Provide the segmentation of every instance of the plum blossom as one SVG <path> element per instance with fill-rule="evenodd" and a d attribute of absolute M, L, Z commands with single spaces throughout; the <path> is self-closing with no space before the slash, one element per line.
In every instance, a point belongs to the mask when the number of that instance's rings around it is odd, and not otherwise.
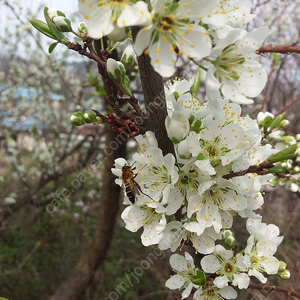
<path fill-rule="evenodd" d="M 135 48 L 137 55 L 141 55 L 147 47 L 146 53 L 151 57 L 151 64 L 156 72 L 165 77 L 171 76 L 175 70 L 175 64 L 177 55 L 175 50 L 178 46 L 178 54 L 200 59 L 210 54 L 211 48 L 211 40 L 207 31 L 203 26 L 188 21 L 195 17 L 200 18 L 205 16 L 216 7 L 216 0 L 208 1 L 214 5 L 207 5 L 207 1 L 201 2 L 193 0 L 178 3 L 174 1 L 166 2 L 163 0 L 155 0 L 153 4 L 153 9 L 151 13 L 153 17 L 152 22 L 149 26 L 143 28 L 138 32 L 135 43 Z"/>
<path fill-rule="evenodd" d="M 250 32 L 250 33 L 241 32 L 238 29 L 230 31 L 227 36 L 218 42 L 211 52 L 209 57 L 213 58 L 207 72 L 206 81 L 207 94 L 208 100 L 213 100 L 219 98 L 221 94 L 236 103 L 243 104 L 248 104 L 253 103 L 253 100 L 246 97 L 255 97 L 261 92 L 265 85 L 267 79 L 267 75 L 265 69 L 260 63 L 256 61 L 257 56 L 256 51 L 260 46 L 267 35 L 268 31 L 267 27 L 261 27 Z"/>
<path fill-rule="evenodd" d="M 122 28 L 126 26 L 145 25 L 151 23 L 151 17 L 145 2 L 141 1 L 131 1 L 127 0 L 119 1 L 105 0 L 101 1 L 95 0 L 80 0 L 78 5 L 79 11 L 82 15 L 87 28 L 88 36 L 95 39 L 99 39 L 113 32 L 117 27 Z"/>

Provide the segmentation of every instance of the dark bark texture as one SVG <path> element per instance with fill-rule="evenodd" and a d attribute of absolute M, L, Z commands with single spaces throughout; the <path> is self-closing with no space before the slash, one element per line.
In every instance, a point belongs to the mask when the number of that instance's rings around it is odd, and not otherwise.
<path fill-rule="evenodd" d="M 147 112 L 147 115 L 144 122 L 144 127 L 148 130 L 154 132 L 158 141 L 159 148 L 161 148 L 165 156 L 168 153 L 174 153 L 174 148 L 172 143 L 168 137 L 167 132 L 165 128 L 165 120 L 167 116 L 167 109 L 165 95 L 164 90 L 164 86 L 162 78 L 157 72 L 155 72 L 151 65 L 149 55 L 142 54 L 138 59 L 138 63 L 140 76 L 144 95 L 145 104 Z M 139 29 L 140 28 L 135 27 L 131 30 L 134 40 Z"/>

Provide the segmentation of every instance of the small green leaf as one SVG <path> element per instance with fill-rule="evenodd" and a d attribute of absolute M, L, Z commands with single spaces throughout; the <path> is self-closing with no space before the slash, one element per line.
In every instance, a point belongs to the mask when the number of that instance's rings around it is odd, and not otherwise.
<path fill-rule="evenodd" d="M 50 53 L 52 53 L 57 45 L 58 45 L 58 42 L 54 42 L 56 43 L 53 43 L 49 46 L 48 51 Z"/>
<path fill-rule="evenodd" d="M 190 89 L 190 91 L 192 95 L 196 95 L 199 89 L 200 85 L 200 72 L 198 71 L 194 80 L 194 82 Z"/>
<path fill-rule="evenodd" d="M 296 151 L 298 147 L 297 144 L 294 144 L 288 147 L 289 148 L 284 149 L 273 155 L 269 158 L 266 160 L 267 164 L 272 164 L 277 162 L 282 161 L 293 158 L 295 155 L 295 151 Z"/>
<path fill-rule="evenodd" d="M 273 118 L 271 116 L 267 116 L 262 122 L 262 124 L 265 130 L 269 128 L 271 125 L 273 121 Z"/>
<path fill-rule="evenodd" d="M 204 272 L 200 270 L 197 270 L 196 273 L 196 275 L 193 275 L 189 277 L 191 282 L 196 285 L 201 286 L 205 286 L 206 284 L 206 277 Z"/>
<path fill-rule="evenodd" d="M 32 19 L 28 21 L 31 23 L 32 27 L 33 26 L 39 31 L 45 35 L 51 38 L 56 40 L 56 38 L 52 33 L 47 23 L 45 23 L 37 19 Z"/>
<path fill-rule="evenodd" d="M 271 129 L 278 128 L 278 127 L 280 123 L 283 119 L 285 115 L 285 113 L 278 115 L 273 121 L 270 126 Z"/>
<path fill-rule="evenodd" d="M 271 168 L 268 170 L 268 173 L 273 173 L 274 174 L 283 172 L 283 170 L 281 166 L 275 166 Z"/>
<path fill-rule="evenodd" d="M 204 154 L 200 153 L 199 155 L 198 153 L 197 160 L 204 160 L 205 158 Z"/>

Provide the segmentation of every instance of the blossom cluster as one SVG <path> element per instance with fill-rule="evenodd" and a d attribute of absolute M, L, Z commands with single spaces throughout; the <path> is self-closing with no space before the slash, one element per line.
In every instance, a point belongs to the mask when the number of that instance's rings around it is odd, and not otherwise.
<path fill-rule="evenodd" d="M 173 276 L 166 282 L 166 286 L 172 289 L 177 289 L 184 288 L 182 298 L 188 297 L 194 287 L 196 290 L 193 299 L 235 299 L 237 296 L 237 292 L 232 286 L 238 287 L 240 289 L 245 289 L 249 286 L 250 280 L 250 276 L 254 276 L 264 284 L 267 280 L 263 273 L 272 274 L 276 274 L 280 267 L 280 261 L 273 256 L 277 249 L 283 238 L 279 236 L 279 230 L 277 226 L 271 224 L 267 225 L 256 219 L 247 219 L 247 229 L 250 235 L 247 241 L 247 245 L 245 249 L 236 255 L 232 250 L 228 250 L 220 245 L 216 245 L 214 252 L 203 257 L 200 263 L 202 270 L 207 273 L 212 273 L 217 275 L 210 286 L 195 283 L 194 277 L 198 270 L 195 266 L 193 259 L 190 254 L 185 253 L 185 257 L 174 253 L 169 260 L 172 267 L 177 274 Z"/>
<path fill-rule="evenodd" d="M 203 58 L 208 65 L 198 65 L 207 71 L 206 81 L 207 97 L 212 100 L 224 96 L 236 103 L 245 104 L 254 102 L 249 98 L 257 96 L 262 90 L 266 82 L 267 78 L 265 69 L 257 60 L 256 52 L 268 34 L 268 28 L 262 27 L 249 32 L 242 29 L 254 16 L 250 13 L 251 5 L 251 0 L 187 0 L 183 1 L 167 0 L 153 0 L 147 5 L 144 1 L 128 0 L 119 1 L 105 0 L 101 1 L 95 0 L 79 0 L 79 10 L 84 19 L 87 35 L 95 39 L 99 39 L 106 36 L 115 41 L 121 41 L 127 38 L 131 26 L 137 26 L 141 27 L 134 41 L 134 49 L 138 56 L 144 53 L 150 57 L 154 70 L 164 77 L 169 77 L 174 73 L 177 59 L 181 57 L 199 61 Z"/>
<path fill-rule="evenodd" d="M 267 280 L 261 273 L 274 274 L 278 272 L 279 262 L 273 255 L 282 239 L 278 237 L 278 228 L 274 225 L 262 224 L 260 215 L 255 211 L 263 205 L 262 186 L 273 178 L 272 174 L 259 175 L 254 172 L 246 171 L 251 167 L 260 165 L 278 151 L 269 144 L 261 145 L 262 133 L 256 121 L 247 116 L 242 116 L 240 104 L 230 102 L 225 98 L 202 103 L 190 93 L 191 83 L 184 80 L 175 82 L 166 87 L 168 114 L 165 124 L 168 135 L 174 146 L 175 156 L 170 153 L 164 155 L 158 145 L 154 133 L 150 132 L 136 137 L 139 149 L 132 157 L 132 165 L 122 158 L 117 159 L 112 172 L 119 177 L 115 182 L 122 186 L 122 167 L 127 166 L 134 166 L 137 170 L 133 183 L 137 184 L 135 203 L 131 203 L 125 193 L 124 204 L 128 205 L 124 210 L 121 216 L 128 230 L 134 232 L 142 228 L 141 240 L 144 246 L 157 245 L 161 250 L 169 249 L 173 252 L 190 242 L 196 252 L 206 255 L 200 264 L 204 272 L 220 274 L 214 281 L 214 285 L 207 289 L 199 288 L 193 299 L 202 299 L 204 293 L 215 292 L 228 299 L 233 299 L 236 292 L 227 284 L 236 285 L 240 289 L 249 287 L 249 276 L 255 276 L 264 284 Z M 248 218 L 247 225 L 250 235 L 247 245 L 242 254 L 234 255 L 233 251 L 216 244 L 216 240 L 222 240 L 222 233 L 233 226 L 234 217 L 238 215 L 243 218 Z M 182 278 L 182 266 L 178 276 L 174 276 L 167 282 L 167 286 L 175 288 L 185 287 L 187 292 L 182 295 L 189 294 L 193 287 L 197 288 L 197 284 Z M 186 277 L 195 276 L 196 269 L 190 261 Z M 221 268 L 230 263 L 231 274 L 223 274 Z M 191 259 L 186 253 L 185 264 Z M 175 255 L 171 262 L 171 266 L 175 258 L 181 260 Z"/>

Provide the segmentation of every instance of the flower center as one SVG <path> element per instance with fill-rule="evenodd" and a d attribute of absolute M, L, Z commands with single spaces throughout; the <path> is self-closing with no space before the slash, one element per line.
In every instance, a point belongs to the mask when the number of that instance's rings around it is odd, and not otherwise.
<path fill-rule="evenodd" d="M 198 174 L 194 169 L 190 169 L 187 173 L 181 170 L 178 172 L 179 176 L 179 179 L 177 184 L 175 184 L 180 186 L 180 190 L 183 196 L 186 196 L 188 190 L 192 192 L 198 189 L 199 185 L 199 181 L 197 180 L 198 176 Z"/>
<path fill-rule="evenodd" d="M 232 79 L 236 81 L 237 80 L 239 79 L 239 75 L 237 71 L 238 71 L 239 65 L 243 64 L 245 62 L 245 58 L 240 54 L 230 53 L 235 49 L 235 45 L 231 45 L 224 49 L 222 53 L 217 59 L 215 63 L 216 70 L 214 75 L 218 78 L 219 82 L 222 82 L 222 78 Z"/>

